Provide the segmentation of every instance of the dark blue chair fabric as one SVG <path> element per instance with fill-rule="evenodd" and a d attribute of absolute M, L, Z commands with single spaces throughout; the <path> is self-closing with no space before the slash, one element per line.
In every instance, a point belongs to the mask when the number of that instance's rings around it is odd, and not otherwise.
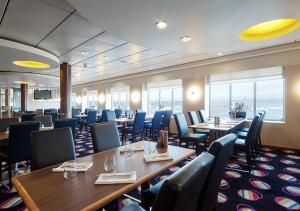
<path fill-rule="evenodd" d="M 133 126 L 131 127 L 126 127 L 121 129 L 122 131 L 122 141 L 124 141 L 127 135 L 128 134 L 132 134 L 132 141 L 136 140 L 135 139 L 135 135 L 140 134 L 141 134 L 142 138 L 143 138 L 144 123 L 146 115 L 146 112 L 138 112 L 140 113 L 136 113 L 135 118 L 133 122 Z"/>
<path fill-rule="evenodd" d="M 150 130 L 150 133 L 153 141 L 158 137 L 159 131 L 161 128 L 161 123 L 162 125 L 164 111 L 156 111 L 154 114 L 154 116 L 151 122 L 151 123 L 145 125 L 145 129 L 148 130 Z"/>
<path fill-rule="evenodd" d="M 31 133 L 34 131 L 39 131 L 40 126 L 40 122 L 34 122 L 33 121 L 29 122 L 17 123 L 10 125 L 9 133 L 8 156 L 9 163 L 11 164 L 23 161 L 27 161 L 31 160 Z"/>
<path fill-rule="evenodd" d="M 22 114 L 21 119 L 22 122 L 31 121 L 33 121 L 33 117 L 37 115 L 36 114 L 28 113 L 24 113 L 26 114 Z"/>
<path fill-rule="evenodd" d="M 76 135 L 77 119 L 75 118 L 71 118 L 73 119 L 64 119 L 56 120 L 54 124 L 54 128 L 61 128 L 70 127 L 72 132 L 74 142 L 76 139 Z"/>
<path fill-rule="evenodd" d="M 102 109 L 102 114 L 100 119 L 99 122 L 108 122 L 108 116 L 107 112 L 111 110 L 105 109 L 103 111 Z"/>
<path fill-rule="evenodd" d="M 170 129 L 169 125 L 170 127 L 170 121 L 173 114 L 173 111 L 171 110 L 165 110 L 163 114 L 162 126 L 162 130 L 163 128 L 165 131 L 166 127 L 168 132 L 170 131 L 169 127 Z"/>
<path fill-rule="evenodd" d="M 124 111 L 122 110 L 124 109 L 116 109 L 114 110 L 116 117 L 116 118 L 120 118 Z"/>
<path fill-rule="evenodd" d="M 98 112 L 94 110 L 92 111 L 88 111 L 88 113 L 86 119 L 83 119 L 83 120 L 80 125 L 80 131 L 84 125 L 86 131 L 91 125 L 96 123 L 97 113 Z"/>
<path fill-rule="evenodd" d="M 199 154 L 200 154 L 200 143 L 204 143 L 204 150 L 206 150 L 206 146 L 207 136 L 206 134 L 194 133 L 190 133 L 189 131 L 187 122 L 183 113 L 176 113 L 178 114 L 174 114 L 176 124 L 179 136 L 179 145 L 182 146 L 182 142 L 186 142 L 186 146 L 188 147 L 188 143 L 191 142 L 193 142 L 196 146 L 196 153 Z"/>
<path fill-rule="evenodd" d="M 58 111 L 58 109 L 53 108 L 51 109 L 44 109 L 44 115 L 46 115 L 46 113 L 57 113 Z"/>

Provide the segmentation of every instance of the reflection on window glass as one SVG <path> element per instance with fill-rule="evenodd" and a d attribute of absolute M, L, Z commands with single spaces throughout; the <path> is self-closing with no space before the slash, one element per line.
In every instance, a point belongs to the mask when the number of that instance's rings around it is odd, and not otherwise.
<path fill-rule="evenodd" d="M 182 88 L 180 87 L 178 88 L 174 88 L 173 91 L 173 112 L 176 113 L 182 112 Z"/>
<path fill-rule="evenodd" d="M 254 112 L 254 83 L 252 82 L 247 82 L 243 83 L 233 83 L 231 88 L 232 90 L 232 104 L 237 102 L 238 103 L 244 102 L 246 105 L 245 111 L 247 112 L 247 118 L 253 118 Z"/>
<path fill-rule="evenodd" d="M 284 82 L 283 80 L 272 80 L 270 81 L 263 81 L 257 82 L 257 90 L 256 99 L 257 97 L 256 104 L 256 112 L 258 113 L 264 110 L 266 111 L 266 119 L 277 120 L 283 120 L 284 118 Z"/>
<path fill-rule="evenodd" d="M 92 109 L 96 109 L 97 107 L 97 91 L 95 90 L 90 90 L 92 91 L 87 91 L 86 96 L 87 94 L 86 98 L 87 102 L 87 108 Z"/>
<path fill-rule="evenodd" d="M 149 90 L 148 95 L 148 113 L 150 114 L 154 114 L 155 111 L 158 110 L 159 106 L 159 90 L 157 89 L 151 89 L 153 90 Z"/>
<path fill-rule="evenodd" d="M 210 99 L 210 112 L 212 117 L 217 116 L 221 117 L 223 116 L 227 116 L 230 109 L 229 105 L 230 105 L 229 99 L 230 101 L 229 90 L 229 84 L 215 84 L 217 85 L 212 85 L 210 90 L 211 92 Z"/>

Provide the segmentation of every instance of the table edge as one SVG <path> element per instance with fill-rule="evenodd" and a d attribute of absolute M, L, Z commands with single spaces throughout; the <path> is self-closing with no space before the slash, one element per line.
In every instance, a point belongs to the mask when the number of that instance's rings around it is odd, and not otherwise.
<path fill-rule="evenodd" d="M 12 183 L 21 197 L 23 199 L 24 203 L 29 210 L 38 211 L 40 210 L 35 203 L 28 193 L 21 184 L 19 180 L 17 179 L 19 178 L 14 177 L 11 179 Z"/>

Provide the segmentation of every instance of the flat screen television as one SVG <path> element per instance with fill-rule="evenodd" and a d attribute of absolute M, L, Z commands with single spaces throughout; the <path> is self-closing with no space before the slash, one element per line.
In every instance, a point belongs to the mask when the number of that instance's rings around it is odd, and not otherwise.
<path fill-rule="evenodd" d="M 34 99 L 37 100 L 42 100 L 40 99 L 46 100 L 51 99 L 51 90 L 34 90 Z"/>

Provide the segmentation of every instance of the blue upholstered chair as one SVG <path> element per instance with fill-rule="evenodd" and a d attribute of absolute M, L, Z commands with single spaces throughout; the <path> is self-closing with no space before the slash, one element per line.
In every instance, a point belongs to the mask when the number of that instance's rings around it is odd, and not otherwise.
<path fill-rule="evenodd" d="M 70 127 L 72 132 L 73 139 L 75 142 L 76 138 L 76 134 L 77 120 L 76 118 L 71 118 L 73 119 L 64 119 L 56 120 L 54 124 L 54 128 L 61 128 Z"/>
<path fill-rule="evenodd" d="M 115 109 L 114 111 L 117 119 L 118 118 L 119 118 L 123 115 L 124 111 L 123 109 Z"/>
<path fill-rule="evenodd" d="M 97 111 L 93 110 L 94 111 L 88 111 L 87 116 L 87 118 L 82 121 L 80 125 L 80 130 L 82 130 L 82 126 L 83 128 L 84 126 L 87 131 L 88 129 L 91 125 L 96 123 L 96 121 Z"/>
<path fill-rule="evenodd" d="M 33 121 L 33 117 L 37 115 L 36 114 L 30 113 L 24 113 L 26 114 L 22 114 L 21 119 L 22 122 L 31 121 Z"/>
<path fill-rule="evenodd" d="M 134 143 L 136 135 L 141 135 L 141 139 L 143 139 L 144 122 L 145 120 L 146 112 L 138 112 L 140 113 L 136 113 L 134 121 L 132 127 L 126 127 L 121 129 L 122 131 L 122 141 L 124 142 L 126 139 L 128 134 L 132 134 L 131 139 Z"/>
<path fill-rule="evenodd" d="M 91 134 L 94 152 L 95 153 L 104 151 L 119 147 L 121 146 L 119 135 L 115 122 L 104 122 L 106 123 L 101 123 L 92 125 L 91 128 Z"/>
<path fill-rule="evenodd" d="M 163 113 L 163 117 L 162 124 L 161 128 L 164 130 L 168 130 L 166 131 L 170 132 L 170 124 L 171 118 L 173 114 L 173 111 L 171 110 L 165 110 Z"/>
<path fill-rule="evenodd" d="M 178 114 L 174 114 L 176 124 L 178 132 L 179 138 L 179 145 L 182 146 L 182 142 L 184 142 L 186 143 L 186 147 L 188 147 L 189 142 L 192 142 L 196 147 L 196 153 L 199 154 L 200 154 L 200 143 L 203 143 L 204 145 L 204 150 L 206 150 L 207 135 L 206 134 L 194 133 L 190 133 L 188 127 L 185 117 L 183 113 L 176 113 Z"/>
<path fill-rule="evenodd" d="M 195 111 L 189 111 L 188 114 L 191 124 L 194 125 L 199 124 L 200 122 Z M 204 130 L 193 128 L 193 133 L 201 133 L 209 135 L 210 133 L 210 131 L 208 130 Z"/>
<path fill-rule="evenodd" d="M 33 171 L 38 169 L 57 164 L 70 160 L 74 160 L 76 157 L 75 153 L 75 149 L 72 133 L 70 128 L 57 128 L 52 130 L 38 131 L 32 133 L 32 161 L 31 165 Z"/>
<path fill-rule="evenodd" d="M 154 113 L 154 117 L 152 118 L 152 122 L 145 125 L 145 128 L 146 132 L 150 131 L 150 135 L 152 139 L 152 141 L 155 141 L 158 136 L 159 132 L 159 131 L 161 128 L 161 123 L 162 125 L 164 111 L 157 111 Z"/>

